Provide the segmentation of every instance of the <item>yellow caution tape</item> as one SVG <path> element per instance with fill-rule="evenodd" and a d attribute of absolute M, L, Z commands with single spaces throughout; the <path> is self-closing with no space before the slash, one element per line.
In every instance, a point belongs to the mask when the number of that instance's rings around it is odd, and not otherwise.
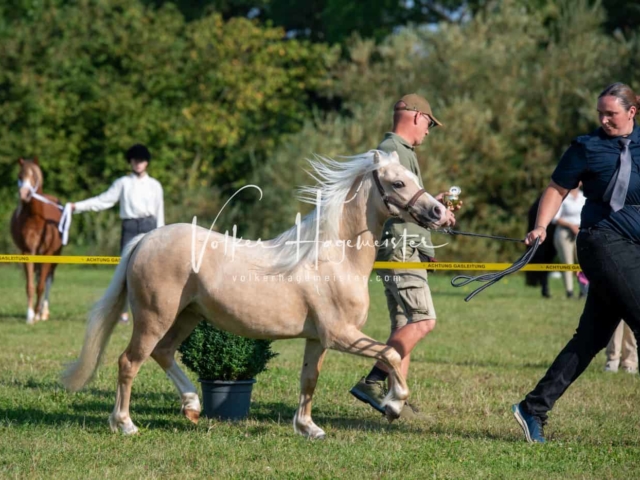
<path fill-rule="evenodd" d="M 48 255 L 0 255 L 0 263 L 53 263 L 76 264 L 94 265 L 97 264 L 113 264 L 117 265 L 120 261 L 120 257 L 97 256 L 70 256 Z"/>
<path fill-rule="evenodd" d="M 418 269 L 441 270 L 492 271 L 499 271 L 504 270 L 512 266 L 512 264 L 506 263 L 472 263 L 450 262 L 375 262 L 374 269 Z M 579 264 L 528 264 L 520 270 L 523 271 L 581 271 Z"/>
<path fill-rule="evenodd" d="M 374 269 L 424 269 L 435 270 L 500 271 L 508 268 L 513 264 L 505 263 L 473 263 L 451 262 L 375 262 Z M 0 255 L 0 263 L 57 263 L 94 265 L 101 264 L 115 265 L 119 263 L 121 257 L 113 256 L 68 256 L 46 255 Z M 576 264 L 528 264 L 521 271 L 580 271 L 580 266 Z"/>

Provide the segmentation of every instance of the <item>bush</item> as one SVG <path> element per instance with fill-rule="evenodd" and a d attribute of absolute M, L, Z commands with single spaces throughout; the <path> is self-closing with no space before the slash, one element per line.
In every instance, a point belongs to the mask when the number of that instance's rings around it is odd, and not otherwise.
<path fill-rule="evenodd" d="M 268 361 L 278 355 L 271 350 L 271 341 L 250 339 L 242 337 L 217 329 L 206 322 L 201 322 L 179 348 L 184 365 L 197 374 L 201 380 L 217 380 L 228 381 L 253 379 L 256 375 L 266 370 Z"/>

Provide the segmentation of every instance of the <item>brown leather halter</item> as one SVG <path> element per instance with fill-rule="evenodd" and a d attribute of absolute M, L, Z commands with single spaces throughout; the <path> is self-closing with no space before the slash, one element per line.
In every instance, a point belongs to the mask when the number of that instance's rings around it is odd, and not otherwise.
<path fill-rule="evenodd" d="M 421 189 L 405 204 L 403 204 L 386 193 L 379 179 L 378 170 L 372 171 L 373 178 L 381 197 L 389 212 L 393 216 L 399 217 L 399 215 L 393 212 L 389 205 L 393 205 L 404 211 L 407 211 L 411 216 L 419 225 L 424 226 L 423 222 L 414 214 L 413 207 L 418 199 L 422 194 L 426 193 L 426 189 Z"/>

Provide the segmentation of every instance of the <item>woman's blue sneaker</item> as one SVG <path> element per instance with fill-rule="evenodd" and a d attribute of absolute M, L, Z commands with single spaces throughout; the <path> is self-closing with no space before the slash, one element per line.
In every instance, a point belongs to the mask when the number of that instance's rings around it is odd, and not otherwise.
<path fill-rule="evenodd" d="M 525 412 L 518 403 L 512 406 L 512 411 L 516 420 L 523 430 L 527 441 L 531 443 L 545 443 L 543 428 L 542 424 L 538 418 Z"/>

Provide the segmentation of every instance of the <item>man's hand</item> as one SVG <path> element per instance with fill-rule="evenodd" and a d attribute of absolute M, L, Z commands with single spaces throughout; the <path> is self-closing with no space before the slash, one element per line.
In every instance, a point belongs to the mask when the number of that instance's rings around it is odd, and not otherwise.
<path fill-rule="evenodd" d="M 444 192 L 440 193 L 434 197 L 436 200 L 445 205 L 445 201 L 444 197 L 451 194 L 451 192 L 447 191 L 448 192 Z M 449 206 L 448 209 L 452 211 L 456 211 L 460 209 L 463 205 L 463 201 L 459 200 L 456 204 L 455 206 Z"/>
<path fill-rule="evenodd" d="M 449 209 L 447 209 L 444 216 L 445 217 L 443 223 L 440 225 L 443 227 L 451 227 L 455 226 L 456 221 L 454 213 Z"/>

